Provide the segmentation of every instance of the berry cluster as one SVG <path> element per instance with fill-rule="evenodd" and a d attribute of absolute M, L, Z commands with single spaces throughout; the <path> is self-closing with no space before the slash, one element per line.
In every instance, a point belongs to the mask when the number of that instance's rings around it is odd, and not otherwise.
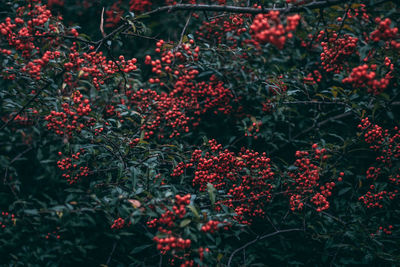
<path fill-rule="evenodd" d="M 203 261 L 204 259 L 204 252 L 208 252 L 206 253 L 210 252 L 210 249 L 208 248 L 199 247 L 198 251 L 199 255 L 200 261 Z"/>
<path fill-rule="evenodd" d="M 209 112 L 227 114 L 231 112 L 233 108 L 230 103 L 233 98 L 232 92 L 228 89 L 224 87 L 224 83 L 217 80 L 216 76 L 211 76 L 208 81 L 202 81 L 196 82 L 196 78 L 199 73 L 196 69 L 185 68 L 183 64 L 187 56 L 191 56 L 198 59 L 198 47 L 192 49 L 190 45 L 186 44 L 182 47 L 185 52 L 179 52 L 167 51 L 162 53 L 161 60 L 152 60 L 150 56 L 146 56 L 145 63 L 152 66 L 152 72 L 156 74 L 158 78 L 150 78 L 149 83 L 164 86 L 168 83 L 162 80 L 170 74 L 174 77 L 173 81 L 168 81 L 171 87 L 169 92 L 163 92 L 159 93 L 151 89 L 141 89 L 135 92 L 131 90 L 127 91 L 127 96 L 130 102 L 130 108 L 136 110 L 142 114 L 144 122 L 141 127 L 144 132 L 144 139 L 148 139 L 157 133 L 157 137 L 161 139 L 165 137 L 173 138 L 189 131 L 190 124 L 197 126 L 200 120 L 200 116 Z M 156 44 L 160 52 L 163 47 L 164 43 L 162 40 Z"/>
<path fill-rule="evenodd" d="M 392 22 L 390 18 L 386 18 L 382 20 L 381 18 L 377 17 L 374 22 L 378 24 L 377 30 L 376 28 L 373 32 L 371 32 L 369 37 L 371 41 L 377 42 L 381 40 L 386 41 L 388 46 L 390 45 L 395 48 L 398 49 L 400 48 L 400 42 L 395 41 L 400 37 L 399 34 L 399 29 L 396 27 L 391 27 Z"/>
<path fill-rule="evenodd" d="M 386 229 L 386 227 L 379 226 L 379 227 L 375 234 L 372 234 L 372 236 L 379 235 L 382 233 L 383 233 L 387 235 L 391 235 L 394 227 L 392 226 L 394 225 L 389 225 Z"/>
<path fill-rule="evenodd" d="M 7 17 L 4 22 L 0 23 L 0 38 L 6 40 L 3 44 L 8 43 L 9 49 L 0 49 L 0 53 L 11 57 L 12 51 L 11 49 L 15 49 L 16 53 L 13 55 L 14 59 L 18 59 L 18 65 L 6 67 L 12 61 L 3 61 L 2 79 L 14 79 L 18 71 L 29 74 L 34 79 L 39 80 L 42 76 L 44 67 L 48 64 L 50 60 L 60 57 L 60 52 L 56 51 L 48 51 L 42 52 L 40 48 L 49 45 L 53 48 L 58 46 L 59 38 L 50 37 L 46 38 L 41 38 L 63 31 L 59 26 L 57 18 L 53 17 L 45 5 L 40 5 L 40 1 L 36 1 L 39 3 L 32 3 L 17 9 L 17 16 L 13 19 Z"/>
<path fill-rule="evenodd" d="M 196 33 L 198 39 L 204 42 L 221 44 L 228 45 L 233 49 L 237 47 L 238 43 L 238 39 L 241 35 L 247 31 L 245 20 L 250 15 L 242 14 L 235 14 L 227 17 L 219 17 L 215 18 L 210 21 L 204 21 Z"/>
<path fill-rule="evenodd" d="M 279 49 L 283 49 L 285 43 L 287 38 L 293 38 L 293 31 L 295 31 L 299 23 L 300 19 L 300 15 L 297 14 L 286 17 L 286 26 L 281 24 L 280 13 L 279 11 L 271 11 L 267 14 L 260 14 L 256 15 L 252 25 L 250 26 L 252 38 L 261 44 L 270 43 L 274 45 Z"/>
<path fill-rule="evenodd" d="M 230 198 L 223 200 L 217 202 L 217 209 L 220 209 L 220 205 L 225 205 L 235 210 L 236 214 L 235 219 L 243 223 L 251 223 L 253 217 L 261 217 L 265 214 L 263 209 L 265 205 L 272 198 L 271 191 L 273 187 L 271 184 L 274 174 L 270 164 L 270 160 L 265 153 L 261 154 L 250 150 L 243 149 L 237 155 L 227 149 L 223 150 L 221 145 L 214 140 L 209 140 L 209 146 L 211 153 L 207 152 L 202 156 L 202 150 L 194 150 L 190 163 L 186 164 L 179 164 L 173 173 L 175 176 L 182 173 L 184 167 L 193 167 L 194 171 L 193 186 L 198 187 L 200 191 L 206 191 L 208 184 L 212 184 L 216 189 L 225 191 Z"/>
<path fill-rule="evenodd" d="M 170 253 L 172 257 L 170 260 L 170 265 L 174 265 L 176 260 L 181 261 L 183 265 L 180 266 L 193 266 L 193 260 L 186 260 L 190 258 L 193 251 L 189 250 L 191 249 L 192 241 L 189 239 L 184 239 L 179 232 L 179 228 L 176 227 L 176 219 L 183 219 L 186 213 L 186 206 L 190 204 L 191 195 L 188 194 L 183 196 L 177 195 L 175 197 L 175 206 L 174 204 L 171 211 L 166 208 L 165 207 L 165 211 L 160 218 L 156 218 L 147 222 L 148 227 L 153 228 L 158 225 L 158 230 L 159 234 L 154 237 L 153 241 L 157 243 L 157 248 L 161 254 L 165 255 L 168 253 Z"/>
<path fill-rule="evenodd" d="M 253 137 L 254 139 L 258 139 L 258 135 L 257 134 L 259 133 L 262 122 L 260 121 L 255 121 L 257 122 L 252 122 L 252 124 L 248 127 L 247 128 L 246 133 L 245 131 L 245 136 Z"/>
<path fill-rule="evenodd" d="M 375 143 L 380 144 L 384 136 L 383 129 L 383 128 L 378 125 L 374 124 L 374 125 L 370 122 L 368 117 L 361 119 L 361 124 L 358 125 L 358 128 L 365 131 L 364 136 L 364 141 L 369 144 L 371 144 L 370 148 L 376 150 L 378 150 L 380 146 L 378 145 L 374 145 Z M 384 134 L 387 136 L 388 132 Z"/>
<path fill-rule="evenodd" d="M 398 192 L 398 189 L 393 192 L 392 192 L 384 190 L 382 191 L 376 192 L 376 193 L 369 191 L 365 194 L 364 195 L 359 197 L 359 201 L 363 202 L 364 205 L 368 208 L 378 208 L 382 209 L 384 206 L 384 201 L 387 200 L 393 200 L 395 199 Z M 371 184 L 370 189 L 370 190 L 374 190 L 376 186 L 372 185 Z"/>
<path fill-rule="evenodd" d="M 51 8 L 54 6 L 60 6 L 60 7 L 64 6 L 64 0 L 49 0 L 47 1 L 47 5 L 50 9 Z"/>
<path fill-rule="evenodd" d="M 301 42 L 301 46 L 303 47 L 312 48 L 318 48 L 316 47 L 320 44 L 318 43 L 321 42 L 327 34 L 326 33 L 324 30 L 321 30 L 313 34 L 309 33 L 307 36 L 308 42 L 305 42 L 307 41 L 303 39 Z"/>
<path fill-rule="evenodd" d="M 389 85 L 390 81 L 393 78 L 391 70 L 384 77 L 380 79 L 376 78 L 376 72 L 377 66 L 374 64 L 370 66 L 366 64 L 360 66 L 353 68 L 351 73 L 350 73 L 349 77 L 344 78 L 342 81 L 344 83 L 351 83 L 354 88 L 366 88 L 368 92 L 377 95 L 383 92 Z"/>
<path fill-rule="evenodd" d="M 151 227 L 155 227 L 156 225 L 157 224 L 164 225 L 168 227 L 173 227 L 174 225 L 174 220 L 177 218 L 181 219 L 185 216 L 186 212 L 186 206 L 190 204 L 191 195 L 189 194 L 183 196 L 177 195 L 175 196 L 175 200 L 176 206 L 175 204 L 172 208 L 173 211 L 167 210 L 161 215 L 161 218 L 157 218 L 147 222 L 148 226 Z"/>
<path fill-rule="evenodd" d="M 56 27 L 53 20 L 49 25 L 48 31 L 38 30 L 43 29 L 43 25 L 49 21 L 54 19 L 45 5 L 41 5 L 37 4 L 29 4 L 26 6 L 18 8 L 17 12 L 18 16 L 14 20 L 13 24 L 11 17 L 7 17 L 3 23 L 0 23 L 0 34 L 7 38 L 8 44 L 18 50 L 22 51 L 23 56 L 27 58 L 30 57 L 33 50 L 39 50 L 39 47 L 36 47 L 34 43 L 34 36 L 42 36 L 47 34 L 56 32 Z M 27 17 L 26 21 L 23 17 Z"/>
<path fill-rule="evenodd" d="M 388 167 L 392 167 L 393 161 L 397 161 L 400 157 L 400 129 L 396 125 L 393 129 L 392 134 L 388 129 L 384 129 L 378 125 L 371 123 L 368 118 L 364 118 L 358 126 L 359 129 L 364 130 L 364 141 L 370 145 L 370 149 L 381 152 L 380 154 L 376 159 L 376 161 L 386 164 Z"/>
<path fill-rule="evenodd" d="M 400 184 L 400 169 L 398 169 L 398 173 L 396 174 L 390 175 L 388 178 L 389 182 L 395 185 L 395 186 L 399 186 Z"/>
<path fill-rule="evenodd" d="M 156 236 L 152 239 L 157 243 L 157 249 L 162 253 L 160 254 L 165 254 L 172 249 L 177 250 L 182 250 L 189 249 L 191 245 L 191 241 L 192 240 L 188 239 L 177 238 L 173 236 L 164 238 L 160 238 Z"/>
<path fill-rule="evenodd" d="M 311 153 L 307 151 L 296 151 L 296 160 L 294 164 L 297 169 L 293 171 L 289 171 L 288 175 L 292 180 L 291 184 L 288 184 L 288 190 L 290 198 L 290 206 L 292 211 L 298 210 L 302 210 L 306 199 L 310 199 L 310 202 L 314 204 L 318 212 L 325 210 L 329 208 L 329 203 L 326 198 L 332 195 L 331 191 L 335 186 L 335 182 L 327 182 L 323 185 L 321 185 L 320 177 L 321 173 L 321 168 L 319 167 L 317 162 L 326 161 L 328 157 L 326 154 L 326 149 L 318 149 L 318 144 L 313 144 Z"/>
<path fill-rule="evenodd" d="M 45 239 L 55 238 L 56 239 L 60 239 L 61 237 L 59 233 L 58 233 L 60 228 L 58 226 L 57 229 L 51 232 L 49 232 L 45 235 Z"/>
<path fill-rule="evenodd" d="M 83 99 L 83 95 L 79 91 L 75 91 L 72 96 L 72 103 L 70 104 L 66 102 L 62 104 L 63 111 L 58 112 L 53 110 L 44 118 L 47 122 L 47 126 L 48 130 L 53 130 L 56 134 L 60 135 L 64 135 L 70 138 L 74 132 L 80 132 L 84 127 L 90 126 L 94 124 L 93 119 L 87 117 L 92 110 L 89 99 Z"/>
<path fill-rule="evenodd" d="M 368 14 L 367 13 L 366 5 L 364 4 L 359 4 L 359 7 L 355 8 L 349 8 L 346 13 L 348 19 L 356 18 L 360 18 L 363 20 L 367 22 L 369 22 L 370 18 Z M 344 21 L 343 20 L 343 18 L 339 17 L 336 19 L 340 22 Z"/>
<path fill-rule="evenodd" d="M 122 0 L 118 0 L 118 1 L 113 3 L 110 7 L 109 10 L 105 11 L 106 15 L 105 24 L 104 26 L 108 28 L 111 27 L 115 27 L 121 20 L 122 14 L 123 16 L 124 11 L 120 9 L 121 3 L 122 5 Z"/>
<path fill-rule="evenodd" d="M 366 173 L 366 178 L 368 179 L 377 180 L 377 179 L 381 173 L 382 169 L 378 167 L 379 168 L 375 167 L 371 166 L 372 167 L 369 167 Z"/>
<path fill-rule="evenodd" d="M 31 108 L 26 110 L 28 111 L 22 114 L 16 114 L 18 115 L 14 118 L 14 122 L 18 123 L 20 125 L 33 125 L 38 116 L 38 111 L 35 109 Z M 2 117 L 2 120 L 5 122 L 9 121 L 10 119 L 14 117 L 14 114 L 10 114 L 7 116 Z"/>
<path fill-rule="evenodd" d="M 24 66 L 21 69 L 22 72 L 26 72 L 27 73 L 33 78 L 40 81 L 41 77 L 42 69 L 43 69 L 45 65 L 47 65 L 50 60 L 53 60 L 60 57 L 60 55 L 61 55 L 59 51 L 52 52 L 50 51 L 46 51 L 43 56 L 39 59 L 35 59 L 29 62 Z"/>
<path fill-rule="evenodd" d="M 283 76 L 281 75 L 275 78 L 271 78 L 266 80 L 267 84 L 268 93 L 272 94 L 272 96 L 285 94 L 287 90 L 287 86 L 282 79 Z"/>
<path fill-rule="evenodd" d="M 120 229 L 124 227 L 125 225 L 125 220 L 122 218 L 118 218 L 117 220 L 116 218 L 111 226 L 111 229 Z"/>
<path fill-rule="evenodd" d="M 265 102 L 261 103 L 262 107 L 262 111 L 267 113 L 271 113 L 273 109 L 273 105 L 271 100 L 269 99 L 268 98 Z"/>
<path fill-rule="evenodd" d="M 329 72 L 340 73 L 343 69 L 343 64 L 347 62 L 350 56 L 355 53 L 357 48 L 358 38 L 347 35 L 346 34 L 339 38 L 337 34 L 333 33 L 331 37 L 325 42 L 321 42 L 321 44 L 323 51 L 320 56 L 321 56 L 322 65 L 325 71 Z"/>
<path fill-rule="evenodd" d="M 267 113 L 271 113 L 276 105 L 274 103 L 280 99 L 280 97 L 286 95 L 287 90 L 287 86 L 283 80 L 282 81 L 283 75 L 278 76 L 273 78 L 269 78 L 265 80 L 266 84 L 265 87 L 268 92 L 268 96 L 265 96 L 265 100 L 261 102 L 262 111 Z M 251 115 L 245 114 L 244 115 L 250 118 L 253 124 L 251 128 L 251 125 L 248 129 L 251 134 L 250 136 L 254 136 L 255 139 L 259 139 L 258 138 L 257 134 L 262 123 L 253 119 Z M 238 97 L 239 101 L 242 97 Z M 256 122 L 256 125 L 253 123 Z"/>
<path fill-rule="evenodd" d="M 376 161 L 379 165 L 378 167 L 372 166 L 367 169 L 365 177 L 375 183 L 370 185 L 369 190 L 362 196 L 358 199 L 363 202 L 367 208 L 372 208 L 377 207 L 382 209 L 385 203 L 383 202 L 394 200 L 397 196 L 399 191 L 398 187 L 400 183 L 400 177 L 398 168 L 392 168 L 399 161 L 400 155 L 400 131 L 398 127 L 394 127 L 392 132 L 387 129 L 384 129 L 378 125 L 370 123 L 368 117 L 361 120 L 361 122 L 358 126 L 358 128 L 364 131 L 364 141 L 371 146 L 370 148 L 378 153 Z M 381 183 L 385 181 L 377 181 L 381 177 L 387 177 L 387 182 L 384 189 L 379 191 L 375 185 L 379 182 Z"/>
<path fill-rule="evenodd" d="M 152 6 L 152 2 L 148 0 L 130 0 L 129 5 L 129 9 L 130 11 L 141 12 L 145 11 L 150 10 L 151 6 Z"/>
<path fill-rule="evenodd" d="M 16 219 L 14 214 L 7 212 L 3 212 L 5 211 L 1 212 L 0 221 L 0 228 L 4 229 L 5 228 L 11 224 L 11 223 L 15 225 Z"/>
<path fill-rule="evenodd" d="M 67 157 L 62 159 L 62 160 L 57 161 L 57 165 L 60 170 L 64 171 L 66 172 L 61 175 L 70 183 L 68 184 L 73 184 L 79 181 L 81 177 L 85 177 L 89 175 L 89 171 L 90 171 L 88 167 L 82 167 L 82 166 L 78 168 L 78 164 L 77 163 L 82 153 L 84 153 L 84 150 L 80 150 L 82 151 L 71 155 L 71 157 Z M 63 153 L 59 152 L 59 156 L 63 155 L 61 154 Z"/>
<path fill-rule="evenodd" d="M 201 231 L 206 232 L 213 233 L 218 230 L 218 226 L 222 224 L 222 223 L 218 221 L 211 220 L 209 221 L 201 227 Z"/>
<path fill-rule="evenodd" d="M 119 56 L 118 60 L 107 60 L 103 53 L 94 51 L 87 53 L 81 53 L 77 51 L 77 43 L 74 42 L 72 47 L 70 48 L 70 52 L 68 56 L 68 62 L 64 63 L 64 68 L 68 71 L 65 75 L 64 82 L 70 86 L 71 90 L 76 87 L 73 79 L 76 74 L 76 80 L 83 79 L 91 79 L 92 82 L 96 89 L 100 89 L 100 85 L 104 85 L 105 80 L 109 79 L 112 75 L 121 71 L 125 73 L 129 73 L 135 71 L 137 68 L 136 64 L 137 60 L 135 57 L 126 61 L 123 55 Z M 94 50 L 93 45 L 89 49 Z"/>
<path fill-rule="evenodd" d="M 308 74 L 307 76 L 303 78 L 304 83 L 309 84 L 315 84 L 321 82 L 322 78 L 320 71 L 316 70 L 312 71 L 314 72 Z"/>

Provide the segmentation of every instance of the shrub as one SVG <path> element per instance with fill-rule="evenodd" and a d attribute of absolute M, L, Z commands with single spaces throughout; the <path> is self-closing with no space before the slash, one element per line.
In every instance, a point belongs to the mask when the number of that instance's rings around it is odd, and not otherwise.
<path fill-rule="evenodd" d="M 400 224 L 399 193 L 400 178 L 399 79 L 398 74 L 400 39 L 397 1 L 242 1 L 126 1 L 15 0 L 0 3 L 1 119 L 0 131 L 2 179 L 0 194 L 0 263 L 11 266 L 45 266 L 83 264 L 98 266 L 181 266 L 334 265 L 362 264 L 395 266 L 400 262 L 398 241 Z"/>

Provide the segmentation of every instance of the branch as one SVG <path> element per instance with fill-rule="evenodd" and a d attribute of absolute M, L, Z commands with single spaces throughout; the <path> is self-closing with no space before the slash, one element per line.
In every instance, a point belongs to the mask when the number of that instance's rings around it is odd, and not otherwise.
<path fill-rule="evenodd" d="M 20 158 L 21 157 L 26 153 L 33 149 L 33 147 L 29 146 L 31 147 L 29 147 L 22 152 L 20 153 L 16 156 L 10 161 L 10 165 Z"/>
<path fill-rule="evenodd" d="M 320 213 L 325 215 L 331 218 L 344 225 L 345 226 L 349 225 L 348 224 L 348 223 L 344 221 L 339 218 L 332 215 L 331 214 L 324 211 L 320 211 Z M 315 211 L 316 209 L 310 205 L 306 203 L 303 203 L 310 208 L 314 209 Z"/>
<path fill-rule="evenodd" d="M 281 103 L 284 104 L 292 105 L 297 104 L 312 105 L 314 104 L 321 105 L 347 105 L 346 103 L 342 102 L 337 102 L 331 101 L 333 102 L 319 101 L 314 101 L 310 100 L 312 101 L 286 101 Z"/>
<path fill-rule="evenodd" d="M 256 8 L 235 6 L 217 5 L 198 4 L 194 5 L 190 4 L 179 4 L 171 6 L 164 6 L 142 14 L 133 20 L 135 20 L 165 12 L 171 13 L 177 11 L 203 11 L 226 12 L 231 13 L 254 14 L 267 13 L 271 11 L 280 11 L 283 13 L 294 13 L 299 12 L 305 10 L 309 10 L 314 9 L 323 8 L 343 3 L 343 0 L 327 0 L 325 1 L 317 1 L 307 4 L 299 6 L 293 6 L 285 8 Z M 115 35 L 129 28 L 131 24 L 127 23 L 124 23 L 113 31 L 95 43 L 100 47 L 105 41 L 111 38 Z"/>
<path fill-rule="evenodd" d="M 255 243 L 260 240 L 268 238 L 276 235 L 282 233 L 297 231 L 304 231 L 304 229 L 296 228 L 292 228 L 294 229 L 278 230 L 276 231 L 271 233 L 260 236 L 257 236 L 257 238 L 249 242 L 235 250 L 230 256 L 228 261 L 227 266 L 229 267 L 231 266 L 231 262 L 235 254 L 240 251 Z"/>
<path fill-rule="evenodd" d="M 347 117 L 352 115 L 356 115 L 357 116 L 353 111 L 347 111 L 349 112 L 342 113 L 332 117 L 330 117 L 318 123 L 314 123 L 313 125 L 299 133 L 289 140 L 291 142 L 301 136 L 315 129 L 317 129 L 333 120 L 335 120 Z M 273 150 L 270 154 L 272 155 L 273 154 L 279 150 L 283 149 L 285 147 L 291 143 L 288 143 L 290 142 L 286 143 L 277 149 Z M 312 102 L 314 101 L 309 101 Z"/>
<path fill-rule="evenodd" d="M 153 15 L 158 13 L 165 12 L 172 12 L 180 10 L 203 11 L 225 12 L 234 13 L 241 13 L 254 14 L 267 13 L 270 11 L 280 11 L 284 13 L 292 13 L 299 12 L 303 10 L 323 8 L 343 3 L 345 1 L 339 0 L 328 0 L 326 1 L 318 1 L 312 2 L 308 4 L 297 6 L 293 6 L 285 8 L 257 8 L 234 6 L 218 5 L 196 4 L 198 5 L 186 4 L 179 4 L 171 6 L 163 6 L 143 14 L 143 16 Z"/>
<path fill-rule="evenodd" d="M 340 114 L 337 115 L 326 119 L 320 122 L 313 125 L 296 135 L 293 139 L 296 139 L 304 134 L 305 134 L 311 131 L 316 128 L 318 128 L 317 129 L 333 120 L 335 120 L 347 117 L 353 114 L 353 113 L 354 112 L 351 111 L 347 112 Z"/>
<path fill-rule="evenodd" d="M 96 45 L 97 43 L 93 41 L 86 40 L 82 38 L 60 34 L 46 34 L 42 35 L 35 35 L 23 36 L 15 37 L 16 40 L 24 40 L 32 38 L 40 39 L 41 38 L 60 38 L 69 39 L 69 40 L 81 42 L 92 45 Z"/>
<path fill-rule="evenodd" d="M 39 90 L 24 106 L 20 108 L 20 109 L 13 117 L 0 127 L 0 130 L 2 130 L 6 127 L 12 122 L 14 121 L 16 117 L 22 113 L 39 95 L 46 89 L 51 85 L 51 82 L 49 81 L 41 88 Z"/>
<path fill-rule="evenodd" d="M 125 72 L 122 70 L 120 64 L 118 63 L 117 62 L 115 58 L 112 53 L 111 47 L 107 45 L 105 46 L 108 52 L 108 54 L 111 58 L 115 65 L 116 65 L 124 80 L 124 93 L 126 93 L 126 90 L 128 82 Z"/>
<path fill-rule="evenodd" d="M 348 104 L 344 102 L 334 101 L 330 102 L 322 101 L 316 101 L 310 100 L 312 101 L 285 101 L 280 104 L 291 105 L 341 105 L 345 106 L 348 105 Z M 392 106 L 398 106 L 400 105 L 400 101 L 389 101 L 389 105 Z"/>
<path fill-rule="evenodd" d="M 328 7 L 345 3 L 347 1 L 339 0 L 328 0 L 324 1 L 314 1 L 308 4 L 297 6 L 291 6 L 283 8 L 257 8 L 234 6 L 218 5 L 196 4 L 195 5 L 189 4 L 179 4 L 171 6 L 164 6 L 142 14 L 133 20 L 143 18 L 165 12 L 171 13 L 177 11 L 201 11 L 205 12 L 207 11 L 222 12 L 233 13 L 252 14 L 256 14 L 267 13 L 271 11 L 279 11 L 285 14 L 316 9 L 322 9 Z M 130 24 L 126 22 L 118 27 L 113 31 L 95 43 L 98 45 L 98 48 L 107 40 L 111 38 L 122 31 L 124 31 L 130 27 Z M 389 1 L 391 0 L 382 0 L 374 5 L 378 5 Z"/>
<path fill-rule="evenodd" d="M 177 46 L 175 47 L 178 48 L 181 46 L 181 45 L 183 41 L 184 35 L 185 32 L 189 24 L 190 20 L 191 17 L 193 12 L 191 11 L 188 17 L 183 29 L 181 33 L 179 42 Z"/>
<path fill-rule="evenodd" d="M 106 263 L 106 266 L 108 266 L 112 258 L 114 252 L 117 245 L 118 241 L 116 240 L 113 245 L 112 249 Z"/>
<path fill-rule="evenodd" d="M 15 118 L 23 112 L 38 96 L 52 84 L 52 81 L 50 80 L 46 82 L 46 83 L 43 87 L 39 89 L 37 93 L 22 107 L 21 108 L 13 117 L 0 127 L 0 131 L 2 130 L 15 120 Z M 58 77 L 62 77 L 65 72 L 65 70 L 62 70 L 61 72 L 55 75 L 54 80 L 55 81 Z"/>
<path fill-rule="evenodd" d="M 100 28 L 101 33 L 103 37 L 106 37 L 106 35 L 104 31 L 104 7 L 103 7 L 101 15 Z"/>

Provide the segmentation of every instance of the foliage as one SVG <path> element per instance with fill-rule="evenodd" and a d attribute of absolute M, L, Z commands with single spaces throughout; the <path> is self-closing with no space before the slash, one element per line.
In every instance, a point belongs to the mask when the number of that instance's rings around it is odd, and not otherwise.
<path fill-rule="evenodd" d="M 98 266 L 231 266 L 297 265 L 338 266 L 349 264 L 396 265 L 400 262 L 400 211 L 399 207 L 400 163 L 399 94 L 400 8 L 396 1 L 240 1 L 131 1 L 21 0 L 0 2 L 0 89 L 1 102 L 0 159 L 2 182 L 0 188 L 0 263 L 6 266 L 45 266 L 83 264 Z"/>

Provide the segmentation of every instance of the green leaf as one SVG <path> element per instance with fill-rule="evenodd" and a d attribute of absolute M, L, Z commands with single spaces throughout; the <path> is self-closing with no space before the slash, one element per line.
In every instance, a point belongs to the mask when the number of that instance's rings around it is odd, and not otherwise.
<path fill-rule="evenodd" d="M 24 211 L 26 214 L 33 215 L 38 215 L 39 214 L 37 210 L 35 209 L 28 209 Z"/>
<path fill-rule="evenodd" d="M 215 202 L 215 191 L 216 191 L 213 185 L 214 184 L 208 183 L 207 184 L 207 189 L 209 196 L 212 206 L 214 206 Z"/>
<path fill-rule="evenodd" d="M 339 197 L 340 196 L 343 195 L 352 189 L 351 187 L 347 187 L 342 189 L 338 192 Z"/>
<path fill-rule="evenodd" d="M 143 245 L 135 247 L 133 250 L 131 250 L 130 254 L 135 254 L 140 252 L 152 246 L 152 244 L 146 244 L 148 245 Z"/>
<path fill-rule="evenodd" d="M 192 205 L 188 205 L 187 207 L 191 210 L 196 217 L 196 218 L 200 218 L 199 214 L 195 207 Z"/>
<path fill-rule="evenodd" d="M 190 224 L 191 223 L 191 219 L 183 219 L 185 220 L 181 221 L 180 226 L 182 228 Z"/>

